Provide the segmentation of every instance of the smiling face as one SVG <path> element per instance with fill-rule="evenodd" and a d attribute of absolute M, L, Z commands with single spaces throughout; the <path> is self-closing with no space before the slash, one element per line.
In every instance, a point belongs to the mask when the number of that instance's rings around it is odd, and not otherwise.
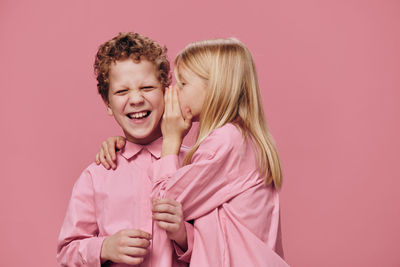
<path fill-rule="evenodd" d="M 181 107 L 182 114 L 186 114 L 186 108 L 189 107 L 193 116 L 193 121 L 199 121 L 199 119 L 203 105 L 206 95 L 206 89 L 207 85 L 206 81 L 197 75 L 187 67 L 182 64 L 178 68 L 177 73 L 179 77 L 176 77 L 178 90 L 179 94 L 179 99 Z"/>
<path fill-rule="evenodd" d="M 109 114 L 113 116 L 123 130 L 128 141 L 140 144 L 148 144 L 161 136 L 160 124 L 160 120 L 164 110 L 163 88 L 156 76 L 156 68 L 152 62 L 145 60 L 141 60 L 138 64 L 131 59 L 126 59 L 117 61 L 111 65 L 109 76 L 109 88 L 107 108 Z"/>

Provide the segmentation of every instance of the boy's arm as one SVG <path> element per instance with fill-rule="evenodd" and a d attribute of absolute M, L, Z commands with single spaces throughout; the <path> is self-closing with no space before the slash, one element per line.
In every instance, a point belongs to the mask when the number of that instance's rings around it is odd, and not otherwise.
<path fill-rule="evenodd" d="M 75 184 L 73 189 L 72 194 L 64 221 L 59 237 L 57 247 L 57 261 L 63 266 L 101 266 L 100 257 L 102 244 L 105 237 L 98 237 L 98 228 L 95 211 L 94 194 L 93 186 L 89 170 L 85 170 Z"/>

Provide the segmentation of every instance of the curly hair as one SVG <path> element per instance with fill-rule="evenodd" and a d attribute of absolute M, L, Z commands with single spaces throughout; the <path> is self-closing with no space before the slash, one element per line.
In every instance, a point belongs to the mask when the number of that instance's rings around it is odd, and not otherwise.
<path fill-rule="evenodd" d="M 119 60 L 131 59 L 138 63 L 143 59 L 150 61 L 155 65 L 157 73 L 157 78 L 163 88 L 167 87 L 171 84 L 170 64 L 167 58 L 167 48 L 158 44 L 158 43 L 140 34 L 131 32 L 119 33 L 119 35 L 101 45 L 98 50 L 94 64 L 94 71 L 96 76 L 98 91 L 104 101 L 108 104 L 109 80 L 109 75 L 111 64 Z"/>

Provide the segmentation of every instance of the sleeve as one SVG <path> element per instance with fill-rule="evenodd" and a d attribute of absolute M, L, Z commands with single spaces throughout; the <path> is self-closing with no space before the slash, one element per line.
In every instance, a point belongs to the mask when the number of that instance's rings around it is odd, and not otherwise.
<path fill-rule="evenodd" d="M 74 186 L 64 222 L 59 235 L 57 247 L 57 260 L 61 266 L 101 266 L 100 257 L 102 244 L 105 237 L 98 237 L 98 228 L 95 211 L 94 194 L 92 179 L 89 170 L 85 170 L 76 182 Z"/>
<path fill-rule="evenodd" d="M 185 220 L 195 219 L 207 213 L 229 200 L 235 194 L 233 188 L 238 188 L 237 183 L 242 179 L 237 179 L 239 175 L 239 161 L 241 156 L 240 149 L 243 144 L 243 139 L 240 133 L 232 137 L 232 135 L 223 136 L 213 133 L 205 139 L 193 156 L 191 164 L 179 168 L 178 155 L 168 155 L 154 162 L 149 170 L 149 175 L 153 182 L 153 197 L 164 198 L 173 198 L 182 203 L 184 211 Z"/>
<path fill-rule="evenodd" d="M 171 242 L 173 243 L 174 250 L 178 258 L 178 260 L 185 262 L 190 263 L 192 253 L 193 249 L 194 237 L 194 226 L 190 223 L 185 221 L 184 223 L 185 225 L 187 235 L 188 249 L 185 251 L 183 251 L 175 242 Z"/>

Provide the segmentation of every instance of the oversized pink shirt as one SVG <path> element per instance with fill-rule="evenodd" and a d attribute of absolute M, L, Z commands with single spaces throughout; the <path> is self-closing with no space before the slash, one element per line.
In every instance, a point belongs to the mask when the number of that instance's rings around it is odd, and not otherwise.
<path fill-rule="evenodd" d="M 57 250 L 57 259 L 62 266 L 100 266 L 100 256 L 102 243 L 105 238 L 123 229 L 139 229 L 151 233 L 153 237 L 146 260 L 139 266 L 148 267 L 171 267 L 186 266 L 190 258 L 191 243 L 193 239 L 193 226 L 186 223 L 189 247 L 188 251 L 184 253 L 174 244 L 168 238 L 164 230 L 160 229 L 152 220 L 151 201 L 152 183 L 148 176 L 147 170 L 150 165 L 160 157 L 162 140 L 161 138 L 148 145 L 142 146 L 128 142 L 123 150 L 117 154 L 117 170 L 106 170 L 102 165 L 91 164 L 81 175 L 75 184 L 62 228 L 60 232 Z M 114 264 L 110 266 L 129 266 L 122 264 Z M 174 246 L 180 258 L 174 253 Z"/>
<path fill-rule="evenodd" d="M 278 193 L 272 185 L 265 187 L 263 177 L 260 177 L 253 145 L 249 141 L 245 141 L 240 131 L 232 124 L 228 124 L 213 131 L 201 144 L 193 156 L 191 164 L 180 168 L 179 159 L 177 155 L 168 155 L 155 162 L 149 170 L 149 174 L 153 181 L 153 195 L 159 197 L 166 197 L 173 198 L 182 203 L 184 212 L 185 220 L 194 220 L 194 240 L 190 266 L 196 267 L 215 266 L 223 267 L 262 266 L 270 266 L 281 267 L 288 266 L 282 258 L 283 254 L 281 242 Z"/>

